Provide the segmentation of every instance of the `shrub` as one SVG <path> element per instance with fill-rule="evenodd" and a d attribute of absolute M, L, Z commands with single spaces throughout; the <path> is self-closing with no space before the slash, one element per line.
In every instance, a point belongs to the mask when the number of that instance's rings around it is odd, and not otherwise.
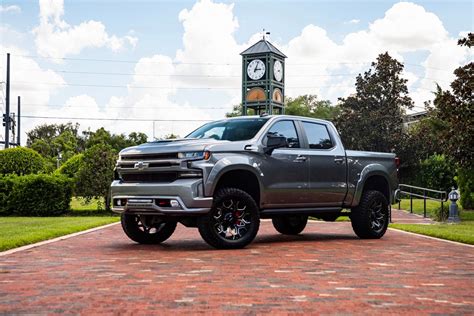
<path fill-rule="evenodd" d="M 451 188 L 456 184 L 454 179 L 456 174 L 455 165 L 447 158 L 443 155 L 439 155 L 435 154 L 426 159 L 421 161 L 419 168 L 417 179 L 417 184 L 423 187 L 438 190 L 445 190 L 448 194 L 451 190 Z"/>
<path fill-rule="evenodd" d="M 12 174 L 23 175 L 43 172 L 45 169 L 45 162 L 41 155 L 35 151 L 31 149 L 23 147 L 18 147 L 16 148 L 11 148 L 0 151 L 0 174 Z"/>
<path fill-rule="evenodd" d="M 104 144 L 98 144 L 87 149 L 84 153 L 84 159 L 78 173 L 76 191 L 78 196 L 84 197 L 88 202 L 93 198 L 98 198 L 103 197 L 106 202 L 106 209 L 108 209 L 108 201 L 110 189 L 110 185 L 113 179 L 113 172 L 117 157 L 115 150 L 111 146 Z"/>
<path fill-rule="evenodd" d="M 62 174 L 68 177 L 69 178 L 75 178 L 77 175 L 84 158 L 84 154 L 77 154 L 69 158 L 63 165 L 62 164 L 58 170 L 57 168 L 57 173 Z"/>
<path fill-rule="evenodd" d="M 457 184 L 460 191 L 460 202 L 463 209 L 474 209 L 474 168 L 464 168 L 458 168 L 458 174 L 456 178 Z"/>
<path fill-rule="evenodd" d="M 71 180 L 62 175 L 31 174 L 23 176 L 11 175 L 0 177 L 0 212 L 4 215 L 37 216 L 53 216 L 62 214 L 68 211 L 72 195 L 72 189 Z"/>

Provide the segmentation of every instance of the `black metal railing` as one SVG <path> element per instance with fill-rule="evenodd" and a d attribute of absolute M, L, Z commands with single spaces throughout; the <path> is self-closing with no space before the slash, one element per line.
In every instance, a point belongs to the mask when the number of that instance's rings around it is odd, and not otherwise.
<path fill-rule="evenodd" d="M 444 208 L 444 202 L 446 202 L 448 197 L 446 191 L 436 190 L 420 187 L 404 184 L 399 184 L 398 199 L 398 209 L 401 209 L 401 195 L 408 195 L 410 198 L 410 213 L 413 213 L 413 197 L 423 198 L 424 208 L 423 215 L 426 219 L 427 216 L 426 207 L 426 200 L 432 200 L 440 202 L 441 208 L 441 214 L 443 214 Z M 435 197 L 428 195 L 429 193 L 438 195 L 438 197 Z"/>

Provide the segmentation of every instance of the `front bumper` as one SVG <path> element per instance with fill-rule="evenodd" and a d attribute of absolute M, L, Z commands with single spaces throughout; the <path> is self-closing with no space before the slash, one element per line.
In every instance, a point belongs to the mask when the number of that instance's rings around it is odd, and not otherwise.
<path fill-rule="evenodd" d="M 212 206 L 213 197 L 203 197 L 203 187 L 201 179 L 181 179 L 170 183 L 125 183 L 118 180 L 113 181 L 111 185 L 112 211 L 119 213 L 128 213 L 158 215 L 188 215 L 205 214 L 209 212 Z M 163 199 L 178 201 L 177 205 L 165 207 L 157 205 L 154 201 Z M 117 200 L 124 200 L 128 200 L 125 205 L 117 205 Z"/>

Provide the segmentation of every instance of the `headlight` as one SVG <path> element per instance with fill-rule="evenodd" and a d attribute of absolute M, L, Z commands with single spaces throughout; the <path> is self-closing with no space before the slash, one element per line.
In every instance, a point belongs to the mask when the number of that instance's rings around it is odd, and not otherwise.
<path fill-rule="evenodd" d="M 206 151 L 203 151 L 199 152 L 184 152 L 178 153 L 178 158 L 180 159 L 199 160 L 203 159 L 205 160 L 209 159 L 210 155 L 210 152 Z"/>

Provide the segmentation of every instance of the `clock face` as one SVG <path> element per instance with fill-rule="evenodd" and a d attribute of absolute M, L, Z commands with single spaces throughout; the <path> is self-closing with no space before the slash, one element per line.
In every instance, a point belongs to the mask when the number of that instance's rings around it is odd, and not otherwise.
<path fill-rule="evenodd" d="M 282 80 L 283 76 L 283 66 L 281 62 L 277 60 L 277 61 L 274 62 L 274 65 L 273 70 L 275 79 L 280 82 Z"/>
<path fill-rule="evenodd" d="M 263 77 L 265 73 L 265 65 L 261 60 L 257 59 L 251 61 L 248 65 L 247 69 L 247 73 L 250 79 L 255 80 L 257 80 Z"/>

